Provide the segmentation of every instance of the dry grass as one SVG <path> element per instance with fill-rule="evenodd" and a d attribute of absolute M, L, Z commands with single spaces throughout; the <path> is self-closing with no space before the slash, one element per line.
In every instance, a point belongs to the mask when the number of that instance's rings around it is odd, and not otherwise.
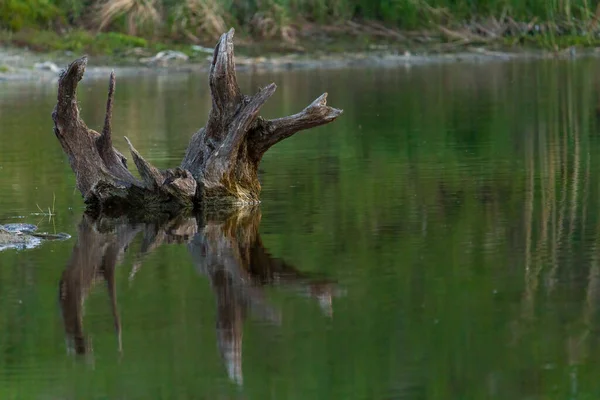
<path fill-rule="evenodd" d="M 224 32 L 228 31 L 228 25 L 225 21 L 229 14 L 224 10 L 222 2 L 215 0 L 185 0 L 174 10 L 174 21 L 173 30 L 181 34 L 190 40 L 196 43 L 202 42 L 202 39 L 208 39 L 212 40 L 216 39 Z"/>
<path fill-rule="evenodd" d="M 290 23 L 290 20 L 284 7 L 275 3 L 270 3 L 265 10 L 257 12 L 252 18 L 250 22 L 251 29 L 255 36 L 266 39 L 281 38 L 284 42 L 292 44 L 296 43 L 297 31 Z"/>
<path fill-rule="evenodd" d="M 136 35 L 141 27 L 151 27 L 160 24 L 162 20 L 160 10 L 160 2 L 157 0 L 105 0 L 99 4 L 99 10 L 97 20 L 99 30 L 102 30 L 119 17 L 125 15 L 127 23 L 127 33 L 130 35 Z"/>
<path fill-rule="evenodd" d="M 594 46 L 600 31 L 600 5 L 597 0 L 493 0 L 485 1 L 463 0 L 214 0 L 91 0 L 83 2 L 79 0 L 42 0 L 52 5 L 54 11 L 43 18 L 40 10 L 32 5 L 39 4 L 41 0 L 10 0 L 4 8 L 0 0 L 0 30 L 18 31 L 23 26 L 36 26 L 51 29 L 67 24 L 74 28 L 88 28 L 90 20 L 101 30 L 108 30 L 146 38 L 163 39 L 201 44 L 211 44 L 233 25 L 246 40 L 261 39 L 278 43 L 288 48 L 298 48 L 309 30 L 315 32 L 321 37 L 323 32 L 350 34 L 360 37 L 369 36 L 394 40 L 404 40 L 418 36 L 416 40 L 425 44 L 438 40 L 453 48 L 459 45 L 494 42 L 515 44 L 539 42 L 543 47 L 562 47 L 563 42 L 579 42 Z M 72 15 L 86 16 L 71 20 Z M 67 4 L 77 4 L 76 10 Z M 24 22 L 15 25 L 14 21 Z"/>

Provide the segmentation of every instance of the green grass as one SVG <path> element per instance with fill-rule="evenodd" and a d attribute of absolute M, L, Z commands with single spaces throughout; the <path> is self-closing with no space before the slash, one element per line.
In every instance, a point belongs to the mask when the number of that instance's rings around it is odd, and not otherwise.
<path fill-rule="evenodd" d="M 15 32 L 8 32 L 0 33 L 0 42 L 29 48 L 36 51 L 45 52 L 63 51 L 84 52 L 91 54 L 113 55 L 138 47 L 145 48 L 149 46 L 148 41 L 142 38 L 130 36 L 121 33 L 111 32 L 95 34 L 82 30 L 74 30 L 61 35 L 53 31 L 28 29 Z"/>

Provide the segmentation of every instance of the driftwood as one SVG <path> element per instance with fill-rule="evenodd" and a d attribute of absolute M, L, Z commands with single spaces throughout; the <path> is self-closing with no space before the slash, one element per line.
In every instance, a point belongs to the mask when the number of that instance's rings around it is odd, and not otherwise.
<path fill-rule="evenodd" d="M 55 133 L 68 157 L 76 178 L 77 187 L 82 194 L 89 209 L 108 214 L 142 213 L 148 215 L 158 213 L 177 214 L 186 209 L 193 209 L 207 203 L 258 203 L 261 188 L 257 174 L 258 166 L 264 154 L 270 147 L 300 131 L 328 123 L 336 119 L 343 111 L 326 106 L 326 92 L 299 113 L 269 121 L 258 116 L 260 109 L 276 90 L 276 84 L 270 84 L 251 96 L 242 95 L 237 82 L 234 63 L 233 29 L 221 37 L 214 51 L 209 76 L 212 106 L 206 125 L 193 135 L 180 166 L 162 171 L 149 164 L 127 140 L 134 163 L 140 175 L 139 180 L 128 170 L 125 156 L 113 147 L 111 123 L 115 88 L 114 71 L 110 77 L 104 126 L 100 134 L 88 127 L 80 116 L 76 92 L 78 83 L 83 77 L 87 62 L 86 57 L 73 61 L 59 77 L 57 103 L 52 115 Z"/>
<path fill-rule="evenodd" d="M 260 210 L 256 207 L 238 209 L 230 213 L 212 214 L 187 218 L 180 217 L 148 223 L 133 223 L 126 218 L 95 218 L 84 214 L 78 230 L 78 238 L 67 266 L 62 274 L 59 284 L 59 301 L 69 350 L 79 355 L 90 355 L 93 351 L 90 337 L 83 330 L 83 310 L 86 299 L 94 285 L 101 282 L 106 284 L 117 338 L 117 351 L 122 352 L 120 315 L 118 309 L 115 276 L 115 269 L 122 261 L 124 252 L 137 235 L 142 235 L 142 245 L 135 257 L 129 279 L 131 283 L 141 271 L 144 256 L 165 243 L 186 243 L 196 269 L 200 275 L 207 277 L 216 296 L 217 312 L 216 330 L 218 348 L 231 380 L 239 384 L 243 383 L 241 363 L 242 337 L 243 323 L 249 314 L 277 325 L 281 319 L 280 311 L 269 304 L 264 290 L 265 286 L 285 286 L 307 296 L 317 299 L 325 314 L 332 315 L 331 298 L 339 292 L 335 283 L 328 279 L 303 273 L 287 263 L 270 255 L 264 247 L 259 234 Z"/>

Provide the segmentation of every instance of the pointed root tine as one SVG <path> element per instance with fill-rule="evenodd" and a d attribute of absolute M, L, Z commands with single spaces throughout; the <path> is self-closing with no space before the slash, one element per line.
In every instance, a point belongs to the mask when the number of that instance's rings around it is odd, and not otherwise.
<path fill-rule="evenodd" d="M 245 134 L 254 120 L 258 117 L 259 111 L 266 102 L 275 92 L 277 88 L 276 83 L 272 83 L 261 89 L 258 93 L 251 97 L 249 102 L 245 105 L 243 110 L 240 114 L 240 117 L 235 119 L 234 128 L 239 132 Z"/>
<path fill-rule="evenodd" d="M 207 174 L 212 174 L 219 170 L 224 171 L 225 165 L 222 163 L 232 163 L 235 158 L 238 154 L 239 148 L 244 139 L 245 139 L 251 125 L 256 119 L 261 108 L 265 103 L 274 93 L 277 87 L 274 82 L 262 89 L 256 94 L 250 98 L 249 102 L 239 111 L 239 115 L 232 121 L 230 130 L 219 151 L 211 156 L 212 160 L 207 161 Z"/>
<path fill-rule="evenodd" d="M 79 117 L 79 111 L 77 107 L 76 92 L 77 86 L 84 74 L 87 63 L 87 57 L 85 56 L 72 62 L 66 69 L 62 71 L 59 78 L 58 87 L 57 107 L 56 108 L 55 117 L 67 122 L 71 122 Z"/>
<path fill-rule="evenodd" d="M 302 111 L 294 115 L 267 121 L 266 126 L 266 130 L 257 132 L 258 137 L 254 137 L 258 143 L 255 152 L 255 157 L 259 158 L 271 147 L 277 143 L 291 136 L 299 131 L 327 124 L 335 120 L 338 116 L 342 114 L 343 110 L 327 106 L 327 93 L 324 93 L 316 99 Z"/>
<path fill-rule="evenodd" d="M 112 131 L 111 124 L 112 118 L 112 114 L 114 99 L 114 95 L 116 82 L 114 70 L 110 74 L 108 95 L 106 107 L 106 112 L 103 130 L 101 134 L 105 137 L 110 138 Z"/>
<path fill-rule="evenodd" d="M 132 157 L 137 168 L 144 183 L 148 189 L 158 188 L 162 183 L 162 175 L 158 169 L 147 162 L 139 153 L 133 146 L 129 139 L 126 136 L 125 139 L 129 147 Z"/>
<path fill-rule="evenodd" d="M 336 118 L 343 113 L 343 110 L 327 106 L 327 97 L 329 93 L 325 92 L 311 103 L 308 107 L 307 107 L 302 111 L 309 113 L 314 113 L 317 117 L 317 114 L 322 116 L 324 123 L 331 122 Z"/>
<path fill-rule="evenodd" d="M 115 74 L 113 70 L 110 76 L 105 118 L 102 134 L 98 138 L 96 143 L 99 154 L 106 164 L 110 164 L 110 160 L 112 157 L 112 153 L 114 150 L 112 146 L 112 113 L 114 100 L 115 84 Z M 116 155 L 122 160 L 123 158 L 121 154 Z"/>
<path fill-rule="evenodd" d="M 209 83 L 214 105 L 220 113 L 224 112 L 226 109 L 236 107 L 240 103 L 241 97 L 241 93 L 237 81 L 235 71 L 233 38 L 234 34 L 233 27 L 230 31 L 222 35 L 214 51 L 209 76 Z"/>

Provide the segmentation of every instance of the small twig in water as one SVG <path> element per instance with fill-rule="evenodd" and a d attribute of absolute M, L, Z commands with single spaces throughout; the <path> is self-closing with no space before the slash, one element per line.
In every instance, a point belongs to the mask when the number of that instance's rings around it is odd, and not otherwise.
<path fill-rule="evenodd" d="M 56 198 L 55 197 L 55 193 L 53 193 L 53 197 L 52 208 L 48 207 L 48 211 L 46 213 L 36 202 L 36 206 L 40 212 L 38 213 L 33 213 L 30 215 L 41 215 L 45 217 L 48 216 L 49 220 L 48 222 L 52 222 L 52 217 L 55 216 L 55 202 Z"/>

